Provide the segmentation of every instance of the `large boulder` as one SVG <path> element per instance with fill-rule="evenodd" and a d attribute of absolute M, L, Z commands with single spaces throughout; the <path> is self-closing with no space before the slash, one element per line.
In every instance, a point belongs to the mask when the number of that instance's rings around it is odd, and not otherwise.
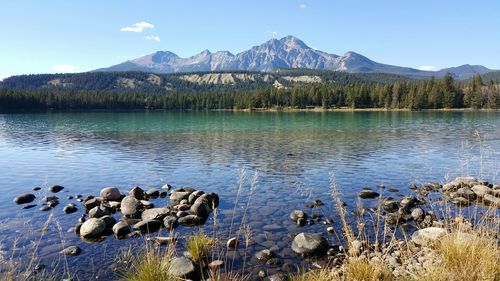
<path fill-rule="evenodd" d="M 139 187 L 135 187 L 129 192 L 129 196 L 139 200 L 145 200 L 147 196 L 144 190 Z"/>
<path fill-rule="evenodd" d="M 196 271 L 195 267 L 193 263 L 190 259 L 180 256 L 182 257 L 177 257 L 171 260 L 170 262 L 167 270 L 168 274 L 174 277 L 179 278 L 189 279 L 194 278 L 195 275 L 196 277 Z"/>
<path fill-rule="evenodd" d="M 112 230 L 116 237 L 120 237 L 118 238 L 124 237 L 131 232 L 129 225 L 125 222 L 121 221 L 113 225 Z"/>
<path fill-rule="evenodd" d="M 491 206 L 500 207 L 500 198 L 494 196 L 490 194 L 486 194 L 482 197 L 484 203 Z"/>
<path fill-rule="evenodd" d="M 208 194 L 203 194 L 198 197 L 195 201 L 195 204 L 199 202 L 202 202 L 207 204 L 210 209 L 213 209 L 218 207 L 219 203 L 219 196 L 215 193 L 212 193 Z"/>
<path fill-rule="evenodd" d="M 104 187 L 100 192 L 100 196 L 103 200 L 108 201 L 120 201 L 121 197 L 121 194 L 118 188 L 114 187 Z"/>
<path fill-rule="evenodd" d="M 96 218 L 91 218 L 89 219 L 83 223 L 80 229 L 80 235 L 84 238 L 97 238 L 99 237 L 105 232 L 106 228 L 106 224 L 103 220 Z"/>
<path fill-rule="evenodd" d="M 36 197 L 35 195 L 27 193 L 23 194 L 22 194 L 14 198 L 14 203 L 19 204 L 24 204 L 32 202 Z"/>
<path fill-rule="evenodd" d="M 102 202 L 101 198 L 96 197 L 92 197 L 85 200 L 84 201 L 84 206 L 87 212 L 94 208 L 95 207 L 100 206 Z"/>
<path fill-rule="evenodd" d="M 124 216 L 132 218 L 139 218 L 141 214 L 142 210 L 143 207 L 141 202 L 137 199 L 133 197 L 129 196 L 126 196 L 122 199 L 121 204 L 121 211 Z"/>
<path fill-rule="evenodd" d="M 438 241 L 441 237 L 445 236 L 447 233 L 446 229 L 439 227 L 427 227 L 429 228 L 420 229 L 413 233 L 411 240 L 416 244 L 422 246 L 430 246 L 434 243 Z"/>
<path fill-rule="evenodd" d="M 163 219 L 163 223 L 165 227 L 167 230 L 171 230 L 175 229 L 178 225 L 179 224 L 178 221 L 177 217 L 173 216 L 167 216 Z"/>
<path fill-rule="evenodd" d="M 484 185 L 475 185 L 470 189 L 479 197 L 483 197 L 488 194 L 491 194 L 492 191 L 488 186 Z"/>
<path fill-rule="evenodd" d="M 151 220 L 153 219 L 162 220 L 171 213 L 171 209 L 167 207 L 164 207 L 160 208 L 155 208 L 147 209 L 142 212 L 141 219 L 144 220 Z"/>
<path fill-rule="evenodd" d="M 323 255 L 327 252 L 328 248 L 328 243 L 326 239 L 321 236 L 321 234 L 305 233 L 300 233 L 293 239 L 292 246 L 292 250 L 297 253 L 306 256 L 319 256 Z"/>
<path fill-rule="evenodd" d="M 132 226 L 136 230 L 138 230 L 144 233 L 150 233 L 158 231 L 159 229 L 163 227 L 163 223 L 162 222 L 158 220 L 153 219 L 151 220 L 144 220 L 139 222 Z"/>
<path fill-rule="evenodd" d="M 211 210 L 207 204 L 203 202 L 197 202 L 190 207 L 190 213 L 199 217 L 206 218 L 209 216 Z"/>
<path fill-rule="evenodd" d="M 189 196 L 192 193 L 187 191 L 186 191 L 183 189 L 175 189 L 170 195 L 170 201 L 171 205 L 178 205 L 181 201 L 185 199 L 188 200 Z"/>
<path fill-rule="evenodd" d="M 184 226 L 196 226 L 201 225 L 205 222 L 204 219 L 195 215 L 188 215 L 186 216 L 180 217 L 178 220 L 179 224 L 183 225 Z"/>

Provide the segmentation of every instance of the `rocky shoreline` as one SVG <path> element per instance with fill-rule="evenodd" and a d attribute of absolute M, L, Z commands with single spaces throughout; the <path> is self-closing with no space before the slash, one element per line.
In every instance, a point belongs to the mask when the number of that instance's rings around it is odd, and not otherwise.
<path fill-rule="evenodd" d="M 302 232 L 292 234 L 291 251 L 309 261 L 310 266 L 307 270 L 331 267 L 340 270 L 351 259 L 364 259 L 387 264 L 394 276 L 403 278 L 412 277 L 420 270 L 439 262 L 430 246 L 449 233 L 454 226 L 469 230 L 474 227 L 470 219 L 459 216 L 454 217 L 452 222 L 449 218 L 441 217 L 431 208 L 429 196 L 434 193 L 438 194 L 441 202 L 451 202 L 459 208 L 476 205 L 482 208 L 500 208 L 500 185 L 490 183 L 470 177 L 461 177 L 445 184 L 435 183 L 409 186 L 416 193 L 397 199 L 387 196 L 382 198 L 381 192 L 367 188 L 357 193 L 361 201 L 377 201 L 377 208 L 361 208 L 357 216 L 362 217 L 369 213 L 376 217 L 382 218 L 384 227 L 390 230 L 401 229 L 408 231 L 409 239 L 394 237 L 380 245 L 364 239 L 358 220 L 357 233 L 349 233 L 344 229 L 335 229 L 332 218 L 309 211 L 324 205 L 321 200 L 317 200 L 301 209 L 293 211 L 289 217 Z M 101 190 L 99 196 L 74 196 L 82 206 L 71 203 L 67 204 L 63 209 L 66 214 L 78 212 L 81 207 L 84 211 L 73 231 L 82 239 L 89 242 L 98 242 L 104 237 L 112 235 L 118 239 L 124 239 L 158 231 L 164 228 L 170 232 L 179 226 L 188 227 L 203 225 L 219 204 L 219 195 L 188 187 L 174 188 L 166 183 L 162 188 L 145 190 L 137 186 L 124 195 L 117 187 L 107 187 Z M 286 280 L 288 275 L 297 270 L 297 266 L 282 262 L 275 246 L 257 251 L 252 259 L 273 269 L 268 271 L 256 270 L 251 273 L 250 280 L 269 280 L 273 281 Z M 187 252 L 170 260 L 168 272 L 171 276 L 202 281 L 200 269 Z M 26 208 L 34 208 L 35 194 L 27 193 L 15 197 L 14 202 Z M 52 209 L 59 203 L 57 195 L 43 197 L 40 211 L 46 211 Z M 226 237 L 224 243 L 225 251 L 231 251 L 243 247 L 239 237 Z M 149 238 L 159 245 L 172 245 L 178 239 L 172 235 Z M 71 256 L 78 255 L 83 251 L 77 246 L 70 246 L 60 251 L 62 255 Z M 206 260 L 202 270 L 219 267 L 225 263 L 219 259 Z M 320 233 L 307 231 L 307 226 L 318 223 L 325 225 L 324 232 Z M 149 199 L 153 198 L 168 198 L 168 205 L 157 207 Z M 336 244 L 329 243 L 328 235 L 339 234 L 344 238 Z M 52 194 L 61 191 L 64 187 L 56 185 L 48 189 Z M 403 257 L 409 250 L 412 254 L 411 260 Z M 346 207 L 340 200 L 337 204 L 337 209 Z M 117 222 L 115 216 L 121 217 Z"/>

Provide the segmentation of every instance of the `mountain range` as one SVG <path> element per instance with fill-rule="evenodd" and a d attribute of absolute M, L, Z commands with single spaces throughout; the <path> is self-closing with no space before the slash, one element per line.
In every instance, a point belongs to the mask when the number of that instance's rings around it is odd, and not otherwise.
<path fill-rule="evenodd" d="M 376 62 L 360 54 L 353 52 L 348 52 L 341 56 L 321 51 L 310 47 L 297 37 L 288 36 L 280 39 L 273 39 L 235 55 L 227 51 L 212 52 L 205 50 L 193 56 L 186 58 L 182 58 L 170 51 L 160 51 L 131 60 L 110 67 L 94 70 L 98 72 L 125 71 L 137 71 L 153 73 L 178 73 L 222 71 L 247 71 L 268 72 L 278 69 L 300 68 L 307 69 L 342 71 L 352 73 L 384 73 L 401 75 L 412 78 L 424 79 L 433 77 L 442 77 L 448 72 L 456 79 L 462 80 L 470 78 L 476 74 L 483 74 L 494 71 L 483 66 L 477 65 L 463 65 L 456 67 L 447 68 L 437 71 L 425 71 L 412 68 L 390 65 Z"/>

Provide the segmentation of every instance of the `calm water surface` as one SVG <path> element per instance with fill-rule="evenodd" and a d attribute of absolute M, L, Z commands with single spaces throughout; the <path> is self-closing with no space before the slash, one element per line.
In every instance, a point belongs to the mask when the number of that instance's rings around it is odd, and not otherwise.
<path fill-rule="evenodd" d="M 124 192 L 134 186 L 159 187 L 166 183 L 176 186 L 191 186 L 220 195 L 222 200 L 218 218 L 223 234 L 231 220 L 240 176 L 244 169 L 247 180 L 236 208 L 236 223 L 241 222 L 241 215 L 249 197 L 251 177 L 258 170 L 258 181 L 249 206 L 247 223 L 252 229 L 254 240 L 251 250 L 277 245 L 280 249 L 278 253 L 285 262 L 298 259 L 290 251 L 288 233 L 301 231 L 287 218 L 291 210 L 304 208 L 306 203 L 318 198 L 328 203 L 316 212 L 331 214 L 330 183 L 333 177 L 349 207 L 355 205 L 356 193 L 364 187 L 375 187 L 380 184 L 399 189 L 401 194 L 409 193 L 407 186 L 411 183 L 441 182 L 459 175 L 473 175 L 495 181 L 499 171 L 500 131 L 500 112 L 375 112 L 311 113 L 137 112 L 107 113 L 92 112 L 0 115 L 0 254 L 11 257 L 14 240 L 18 249 L 13 256 L 25 262 L 35 252 L 47 266 L 58 259 L 62 241 L 67 245 L 80 245 L 84 251 L 80 256 L 68 258 L 69 263 L 84 280 L 86 276 L 96 275 L 103 279 L 112 278 L 108 266 L 119 249 L 137 243 L 140 239 L 118 241 L 111 237 L 98 244 L 87 244 L 66 230 L 75 224 L 82 211 L 67 216 L 61 211 L 65 204 L 74 201 L 66 199 L 67 195 L 97 194 L 103 186 L 117 186 Z M 38 200 L 47 194 L 46 186 L 59 183 L 67 188 L 59 196 L 62 203 L 53 210 L 53 219 L 39 246 L 33 251 L 33 241 L 40 239 L 40 230 L 51 214 L 39 211 L 37 207 L 25 210 L 11 202 L 17 194 L 31 191 L 36 185 L 45 188 L 36 193 Z M 309 226 L 307 231 L 324 231 L 324 225 Z M 180 234 L 187 234 L 194 229 L 179 228 Z M 157 207 L 164 201 L 157 199 Z M 74 268 L 83 264 L 90 266 Z"/>

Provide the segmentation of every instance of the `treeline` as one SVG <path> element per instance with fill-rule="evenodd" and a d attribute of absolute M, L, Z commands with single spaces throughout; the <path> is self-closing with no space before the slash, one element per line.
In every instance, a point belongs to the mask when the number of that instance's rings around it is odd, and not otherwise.
<path fill-rule="evenodd" d="M 122 93 L 111 91 L 81 91 L 38 89 L 0 89 L 0 111 L 46 110 L 51 109 L 63 110 L 76 109 L 145 109 L 192 110 L 227 109 L 244 109 L 286 107 L 298 108 L 317 107 L 322 107 L 326 109 L 345 107 L 358 108 L 419 109 L 460 108 L 500 108 L 500 85 L 492 83 L 485 84 L 479 75 L 466 82 L 457 82 L 448 74 L 442 79 L 435 79 L 416 81 L 404 81 L 384 84 L 380 83 L 354 83 L 343 85 L 325 83 L 306 85 L 294 88 L 280 89 L 269 87 L 248 91 L 232 91 L 185 93 L 174 92 L 145 94 L 128 92 Z"/>

